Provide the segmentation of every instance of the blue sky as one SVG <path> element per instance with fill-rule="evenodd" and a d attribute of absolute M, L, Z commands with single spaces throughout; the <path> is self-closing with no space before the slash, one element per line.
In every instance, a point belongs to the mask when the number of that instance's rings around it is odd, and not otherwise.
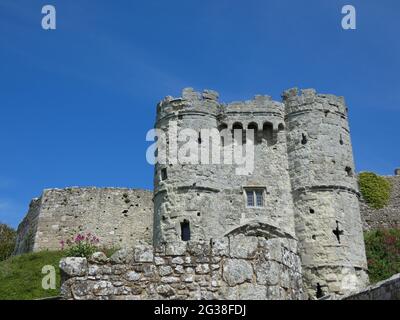
<path fill-rule="evenodd" d="M 146 133 L 154 124 L 156 103 L 166 95 L 178 96 L 183 87 L 216 89 L 224 102 L 251 98 L 256 94 L 268 94 L 279 100 L 282 91 L 290 87 L 315 88 L 320 92 L 345 96 L 350 110 L 351 129 L 357 170 L 370 170 L 387 175 L 400 165 L 399 137 L 398 130 L 400 115 L 400 45 L 399 41 L 400 19 L 400 2 L 396 0 L 350 0 L 346 1 L 296 0 L 158 0 L 135 1 L 67 0 L 0 0 L 0 220 L 16 227 L 26 212 L 30 199 L 39 196 L 44 188 L 75 186 L 111 186 L 152 188 L 153 168 L 146 162 L 145 151 L 149 144 L 145 140 Z M 46 4 L 56 5 L 57 13 L 57 31 L 44 31 L 41 27 L 41 7 Z M 346 31 L 341 28 L 341 7 L 350 3 L 357 8 L 357 30 Z"/>

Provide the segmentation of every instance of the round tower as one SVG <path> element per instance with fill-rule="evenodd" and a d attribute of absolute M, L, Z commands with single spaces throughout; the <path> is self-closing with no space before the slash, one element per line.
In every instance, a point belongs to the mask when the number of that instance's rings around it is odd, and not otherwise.
<path fill-rule="evenodd" d="M 159 141 L 158 157 L 165 150 L 166 163 L 155 164 L 154 189 L 154 232 L 153 239 L 155 245 L 169 242 L 193 240 L 197 241 L 206 240 L 206 234 L 218 233 L 220 224 L 214 221 L 218 216 L 218 204 L 215 200 L 215 195 L 219 192 L 214 165 L 206 166 L 200 164 L 202 138 L 200 129 L 214 129 L 218 128 L 217 119 L 220 108 L 218 101 L 218 93 L 206 89 L 202 94 L 188 88 L 183 90 L 182 97 L 175 99 L 171 97 L 167 97 L 158 104 L 157 111 L 156 128 L 165 132 L 166 141 Z M 186 144 L 187 153 L 183 152 Z M 184 131 L 185 129 L 187 134 L 181 135 Z"/>
<path fill-rule="evenodd" d="M 291 89 L 282 94 L 286 110 L 287 144 L 290 174 L 295 212 L 295 222 L 296 232 L 299 242 L 305 280 L 309 296 L 319 297 L 329 294 L 344 295 L 364 288 L 368 284 L 367 268 L 361 218 L 359 208 L 359 192 L 355 172 L 346 105 L 343 98 L 331 95 L 317 94 L 313 89 L 303 90 L 299 95 L 297 89 Z"/>

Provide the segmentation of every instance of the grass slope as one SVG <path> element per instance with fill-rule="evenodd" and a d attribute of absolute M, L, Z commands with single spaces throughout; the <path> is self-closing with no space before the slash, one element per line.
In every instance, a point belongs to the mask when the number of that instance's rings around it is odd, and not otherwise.
<path fill-rule="evenodd" d="M 0 262 L 0 300 L 25 300 L 56 296 L 59 295 L 60 281 L 59 260 L 66 254 L 62 252 L 58 252 L 44 251 L 45 252 L 31 253 L 13 257 L 4 261 Z M 57 274 L 56 289 L 54 290 L 46 290 L 42 289 L 42 279 L 47 274 L 42 274 L 42 268 L 46 265 L 50 265 L 54 266 Z"/>

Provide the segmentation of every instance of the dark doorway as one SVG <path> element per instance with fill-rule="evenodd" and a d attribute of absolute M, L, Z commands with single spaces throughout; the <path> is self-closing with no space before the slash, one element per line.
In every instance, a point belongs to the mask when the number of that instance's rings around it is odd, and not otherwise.
<path fill-rule="evenodd" d="M 181 239 L 184 241 L 189 241 L 190 239 L 190 225 L 189 221 L 185 220 L 182 222 L 181 223 Z"/>

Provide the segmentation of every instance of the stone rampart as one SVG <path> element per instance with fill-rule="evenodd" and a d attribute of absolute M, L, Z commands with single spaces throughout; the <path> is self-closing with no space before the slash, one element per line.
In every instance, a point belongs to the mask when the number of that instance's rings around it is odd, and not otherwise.
<path fill-rule="evenodd" d="M 155 247 L 143 245 L 137 246 L 132 249 L 122 249 L 109 258 L 102 253 L 94 253 L 90 259 L 82 258 L 64 258 L 60 263 L 62 274 L 62 286 L 61 293 L 64 299 L 116 299 L 120 300 L 183 299 L 199 300 L 204 299 L 228 299 L 237 300 L 254 299 L 267 300 L 290 299 L 306 299 L 303 289 L 301 265 L 297 250 L 297 241 L 291 239 L 279 238 L 267 239 L 259 237 L 247 237 L 240 235 L 207 242 L 179 242 Z"/>
<path fill-rule="evenodd" d="M 17 242 L 15 252 L 17 254 L 33 251 L 50 250 L 60 250 L 60 240 L 65 240 L 80 232 L 90 232 L 100 238 L 100 244 L 109 247 L 123 247 L 132 246 L 140 242 L 151 244 L 152 238 L 153 207 L 152 200 L 152 191 L 117 188 L 68 188 L 66 189 L 53 189 L 45 190 L 41 197 L 32 201 L 27 215 L 18 227 Z"/>

